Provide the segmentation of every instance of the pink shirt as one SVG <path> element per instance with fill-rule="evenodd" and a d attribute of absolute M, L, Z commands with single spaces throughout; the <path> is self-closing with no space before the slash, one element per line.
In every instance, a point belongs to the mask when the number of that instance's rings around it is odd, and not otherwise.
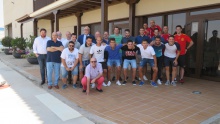
<path fill-rule="evenodd" d="M 91 80 L 97 77 L 98 75 L 103 73 L 102 65 L 99 63 L 97 63 L 95 68 L 90 65 L 91 64 L 87 65 L 85 72 L 85 75 L 86 77 L 91 79 Z"/>

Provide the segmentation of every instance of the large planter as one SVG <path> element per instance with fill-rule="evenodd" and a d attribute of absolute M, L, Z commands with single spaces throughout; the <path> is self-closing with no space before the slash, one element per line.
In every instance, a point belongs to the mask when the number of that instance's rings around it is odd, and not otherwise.
<path fill-rule="evenodd" d="M 28 57 L 27 60 L 30 64 L 38 64 L 38 61 L 36 57 Z"/>
<path fill-rule="evenodd" d="M 26 52 L 20 53 L 14 52 L 12 53 L 15 58 L 22 58 L 22 55 L 26 54 L 24 53 Z"/>
<path fill-rule="evenodd" d="M 7 55 L 12 55 L 12 50 L 8 49 L 4 49 L 4 53 Z"/>

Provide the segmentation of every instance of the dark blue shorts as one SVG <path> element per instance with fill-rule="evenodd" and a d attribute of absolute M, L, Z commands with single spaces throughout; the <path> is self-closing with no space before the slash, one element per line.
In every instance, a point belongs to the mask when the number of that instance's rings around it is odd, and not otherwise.
<path fill-rule="evenodd" d="M 173 67 L 177 67 L 178 66 L 173 64 L 175 63 L 173 63 L 176 58 L 171 58 L 164 56 L 164 63 L 165 67 L 172 65 Z"/>

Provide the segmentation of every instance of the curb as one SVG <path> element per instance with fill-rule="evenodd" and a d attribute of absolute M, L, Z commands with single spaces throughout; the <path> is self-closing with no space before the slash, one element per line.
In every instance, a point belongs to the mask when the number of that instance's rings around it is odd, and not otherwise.
<path fill-rule="evenodd" d="M 0 61 L 2 61 L 5 65 L 19 73 L 28 79 L 31 80 L 32 83 L 41 88 L 42 88 L 52 95 L 59 99 L 60 100 L 64 103 L 66 104 L 80 113 L 88 119 L 96 124 L 117 124 L 113 122 L 98 116 L 87 111 L 80 107 L 76 104 L 72 102 L 66 98 L 52 90 L 48 90 L 47 86 L 46 85 L 42 86 L 40 84 L 41 80 L 38 78 L 26 72 L 20 68 L 15 66 L 9 62 L 1 58 L 0 57 Z"/>

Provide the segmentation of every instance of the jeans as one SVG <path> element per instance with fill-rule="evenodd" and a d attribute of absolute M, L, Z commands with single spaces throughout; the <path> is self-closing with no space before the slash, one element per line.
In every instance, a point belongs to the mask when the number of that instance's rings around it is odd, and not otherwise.
<path fill-rule="evenodd" d="M 68 74 L 68 72 L 65 67 L 61 66 L 61 70 L 62 78 L 66 78 Z M 71 72 L 71 73 L 73 76 L 77 76 L 78 74 L 78 66 L 76 66 Z"/>
<path fill-rule="evenodd" d="M 60 68 L 61 63 L 52 62 L 48 62 L 46 63 L 47 65 L 47 72 L 48 86 L 52 86 L 53 85 L 52 80 L 52 76 L 54 70 L 54 78 L 55 78 L 54 82 L 54 86 L 58 85 L 59 78 Z"/>
<path fill-rule="evenodd" d="M 47 55 L 45 54 L 37 54 L 40 56 L 37 57 L 40 68 L 40 72 L 42 81 L 45 81 L 46 67 L 46 61 Z"/>
<path fill-rule="evenodd" d="M 129 68 L 128 67 L 130 63 L 132 68 L 137 68 L 137 66 L 136 59 L 128 60 L 129 59 L 124 59 L 123 68 L 125 69 Z"/>

